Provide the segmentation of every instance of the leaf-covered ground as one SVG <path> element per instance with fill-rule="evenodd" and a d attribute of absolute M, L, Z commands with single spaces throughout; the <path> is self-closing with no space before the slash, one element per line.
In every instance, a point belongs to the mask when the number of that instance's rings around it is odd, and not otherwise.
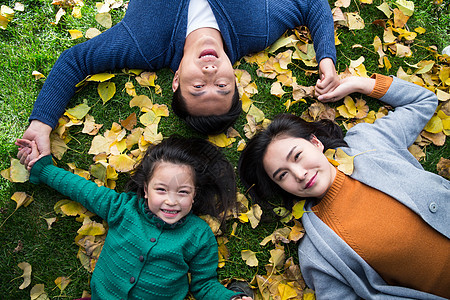
<path fill-rule="evenodd" d="M 120 21 L 127 6 L 121 1 L 98 2 L 75 0 L 36 0 L 19 3 L 8 1 L 0 9 L 0 101 L 1 105 L 0 140 L 1 169 L 0 191 L 0 296 L 6 299 L 78 298 L 89 289 L 90 274 L 100 251 L 107 227 L 99 218 L 45 186 L 35 187 L 27 181 L 27 175 L 15 159 L 17 148 L 13 144 L 26 128 L 33 103 L 54 62 L 62 51 L 95 35 Z M 436 113 L 414 145 L 410 149 L 428 171 L 449 176 L 450 143 L 445 138 L 450 132 L 450 58 L 441 54 L 444 47 L 450 44 L 450 30 L 449 3 L 444 1 L 425 1 L 340 0 L 330 2 L 336 26 L 337 69 L 340 76 L 369 76 L 374 73 L 394 75 L 426 87 L 435 92 L 441 101 Z M 118 70 L 105 74 L 92 74 L 71 102 L 59 128 L 52 135 L 53 154 L 59 166 L 121 192 L 135 162 L 148 145 L 175 133 L 185 136 L 199 136 L 176 117 L 170 109 L 172 72 L 166 69 L 155 72 L 144 70 Z M 389 108 L 374 100 L 355 95 L 335 104 L 323 105 L 312 98 L 312 87 L 317 79 L 317 70 L 309 34 L 305 28 L 297 28 L 289 31 L 269 49 L 246 57 L 235 64 L 236 76 L 245 112 L 226 134 L 206 138 L 222 147 L 230 161 L 235 165 L 245 141 L 266 125 L 276 114 L 288 111 L 310 120 L 321 118 L 335 119 L 345 130 L 359 122 L 371 122 L 383 116 Z M 303 202 L 296 203 L 291 213 L 274 201 L 275 211 L 256 205 L 246 198 L 245 191 L 240 185 L 240 209 L 230 215 L 227 231 L 217 237 L 220 252 L 219 277 L 226 283 L 229 278 L 239 278 L 251 281 L 258 299 L 288 299 L 313 298 L 312 292 L 305 287 L 299 272 L 295 243 L 303 234 L 301 225 L 297 220 L 303 212 Z M 337 153 L 327 153 L 344 172 L 352 172 L 352 158 Z M 214 230 L 216 222 L 205 217 Z"/>

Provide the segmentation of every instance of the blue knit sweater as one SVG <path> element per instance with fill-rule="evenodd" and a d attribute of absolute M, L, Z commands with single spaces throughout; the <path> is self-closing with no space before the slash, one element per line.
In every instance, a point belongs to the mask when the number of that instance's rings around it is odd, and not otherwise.
<path fill-rule="evenodd" d="M 108 222 L 109 228 L 106 240 L 91 279 L 91 289 L 92 299 L 184 299 L 190 289 L 196 299 L 229 299 L 238 294 L 222 286 L 217 280 L 218 247 L 214 236 L 209 226 L 202 220 L 190 212 L 182 222 L 169 225 L 148 211 L 143 199 L 138 199 L 135 193 L 118 193 L 106 187 L 98 187 L 95 183 L 53 165 L 51 156 L 45 156 L 34 164 L 29 178 L 32 183 L 44 183 L 83 205 L 90 211 L 95 213 Z M 192 275 L 189 285 L 188 272 Z"/>
<path fill-rule="evenodd" d="M 75 85 L 88 75 L 126 67 L 153 70 L 169 67 L 176 72 L 182 57 L 186 34 L 189 0 L 167 0 L 163 1 L 131 0 L 127 12 L 122 21 L 97 37 L 75 46 L 63 52 L 53 67 L 35 103 L 30 121 L 36 119 L 54 127 L 76 90 Z M 327 57 L 336 59 L 333 22 L 330 8 L 327 0 L 250 0 L 246 1 L 232 0 L 208 0 L 219 26 L 226 48 L 226 52 L 233 63 L 245 55 L 263 50 L 270 45 L 288 29 L 301 25 L 306 25 L 312 33 L 317 61 Z"/>

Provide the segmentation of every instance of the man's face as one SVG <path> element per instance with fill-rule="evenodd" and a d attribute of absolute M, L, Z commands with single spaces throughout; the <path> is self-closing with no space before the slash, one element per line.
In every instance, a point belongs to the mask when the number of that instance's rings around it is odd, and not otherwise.
<path fill-rule="evenodd" d="M 185 99 L 186 106 L 189 113 L 194 116 L 219 115 L 227 113 L 231 107 L 233 94 L 235 93 L 235 77 L 231 62 L 221 46 L 211 37 L 206 36 L 197 40 L 193 46 L 186 49 L 179 67 L 175 74 L 172 87 L 174 91 L 179 88 L 182 95 Z"/>

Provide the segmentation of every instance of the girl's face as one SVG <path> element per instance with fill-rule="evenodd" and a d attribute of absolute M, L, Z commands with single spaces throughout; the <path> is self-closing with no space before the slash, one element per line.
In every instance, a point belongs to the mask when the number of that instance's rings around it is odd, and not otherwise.
<path fill-rule="evenodd" d="M 284 190 L 299 197 L 307 197 L 322 198 L 331 186 L 336 175 L 336 170 L 328 161 L 323 152 L 324 146 L 314 135 L 310 142 L 304 138 L 284 137 L 275 138 L 269 145 L 263 159 L 264 168 L 269 177 Z"/>
<path fill-rule="evenodd" d="M 194 200 L 195 192 L 194 173 L 191 167 L 187 165 L 181 165 L 163 161 L 156 164 L 152 177 L 145 188 L 145 197 L 147 201 L 149 209 L 157 216 L 169 224 L 174 224 L 189 213 L 192 207 Z"/>

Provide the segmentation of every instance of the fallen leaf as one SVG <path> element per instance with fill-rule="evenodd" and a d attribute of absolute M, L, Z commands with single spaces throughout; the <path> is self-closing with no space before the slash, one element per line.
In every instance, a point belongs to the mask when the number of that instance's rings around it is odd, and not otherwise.
<path fill-rule="evenodd" d="M 99 24 L 108 29 L 111 28 L 112 24 L 112 19 L 110 13 L 106 12 L 102 13 L 100 13 L 95 16 L 95 19 Z"/>
<path fill-rule="evenodd" d="M 95 37 L 100 34 L 101 34 L 101 31 L 96 28 L 90 28 L 86 31 L 85 36 L 87 39 L 91 39 Z"/>
<path fill-rule="evenodd" d="M 24 192 L 15 192 L 10 198 L 16 202 L 16 211 L 19 207 L 23 206 L 26 207 L 33 201 L 33 197 L 29 195 Z"/>
<path fill-rule="evenodd" d="M 21 276 L 24 280 L 22 284 L 19 287 L 19 289 L 24 289 L 30 285 L 31 281 L 31 276 L 32 268 L 30 264 L 26 262 L 22 262 L 18 264 L 18 267 L 23 270 L 24 273 Z"/>
<path fill-rule="evenodd" d="M 30 296 L 31 300 L 49 300 L 49 298 L 44 289 L 44 284 L 37 284 L 33 286 L 33 287 L 30 291 Z"/>
<path fill-rule="evenodd" d="M 64 291 L 64 290 L 71 281 L 71 279 L 69 278 L 63 277 L 59 277 L 54 281 L 56 285 L 61 291 L 61 292 Z"/>
<path fill-rule="evenodd" d="M 437 165 L 437 170 L 439 175 L 444 177 L 450 180 L 450 159 L 448 159 L 441 157 Z"/>
<path fill-rule="evenodd" d="M 116 92 L 116 87 L 114 82 L 100 82 L 98 86 L 98 93 L 100 97 L 103 101 L 103 105 L 104 104 L 112 98 Z"/>
<path fill-rule="evenodd" d="M 258 266 L 258 260 L 256 257 L 256 253 L 250 250 L 242 250 L 241 252 L 241 256 L 244 261 L 245 261 L 247 265 L 253 267 Z"/>
<path fill-rule="evenodd" d="M 28 181 L 29 177 L 29 173 L 26 169 L 24 165 L 22 165 L 18 159 L 12 158 L 11 158 L 10 162 L 11 160 L 10 168 L 1 171 L 0 174 L 6 179 L 12 182 L 18 182 L 22 183 Z"/>
<path fill-rule="evenodd" d="M 119 154 L 121 155 L 113 155 L 109 157 L 109 163 L 113 168 L 119 172 L 128 172 L 132 170 L 133 170 L 134 166 L 136 163 L 134 160 L 127 155 L 123 154 Z"/>
<path fill-rule="evenodd" d="M 77 30 L 68 30 L 68 31 L 70 35 L 72 40 L 77 39 L 83 37 L 83 35 L 81 31 Z"/>
<path fill-rule="evenodd" d="M 36 80 L 38 80 L 44 78 L 46 77 L 41 73 L 37 71 L 33 71 L 32 74 L 33 77 L 34 75 L 35 79 Z"/>

